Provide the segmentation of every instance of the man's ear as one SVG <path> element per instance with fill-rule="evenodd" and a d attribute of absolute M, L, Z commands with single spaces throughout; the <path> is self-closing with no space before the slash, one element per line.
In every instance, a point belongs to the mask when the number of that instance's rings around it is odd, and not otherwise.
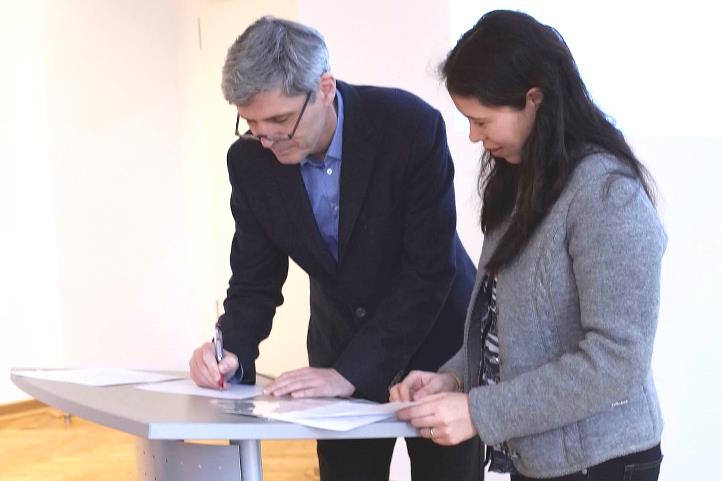
<path fill-rule="evenodd" d="M 332 74 L 327 72 L 322 75 L 320 79 L 318 92 L 319 100 L 326 106 L 331 105 L 335 99 L 336 91 L 336 81 Z"/>

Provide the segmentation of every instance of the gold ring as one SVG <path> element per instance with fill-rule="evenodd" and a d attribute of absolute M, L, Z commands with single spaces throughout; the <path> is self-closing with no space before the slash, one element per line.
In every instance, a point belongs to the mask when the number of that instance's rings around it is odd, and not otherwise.
<path fill-rule="evenodd" d="M 429 434 L 431 439 L 435 438 L 433 437 L 435 436 L 433 427 L 430 427 L 429 430 Z"/>

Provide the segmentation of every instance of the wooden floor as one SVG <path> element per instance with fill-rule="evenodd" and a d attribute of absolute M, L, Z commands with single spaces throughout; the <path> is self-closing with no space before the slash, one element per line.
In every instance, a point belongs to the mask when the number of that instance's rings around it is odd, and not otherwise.
<path fill-rule="evenodd" d="M 60 411 L 46 407 L 17 413 L 0 415 L 0 481 L 136 481 L 134 437 L 75 417 L 68 424 Z M 319 479 L 314 441 L 263 441 L 262 449 L 264 481 L 313 481 Z"/>

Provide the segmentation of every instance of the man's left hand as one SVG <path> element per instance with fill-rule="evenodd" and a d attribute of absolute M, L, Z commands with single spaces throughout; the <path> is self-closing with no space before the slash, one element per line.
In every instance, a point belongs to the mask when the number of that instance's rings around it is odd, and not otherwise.
<path fill-rule="evenodd" d="M 333 368 L 318 368 L 306 367 L 283 373 L 264 389 L 264 393 L 276 396 L 289 395 L 296 398 L 311 397 L 331 397 L 338 396 L 342 397 L 351 396 L 356 389 L 353 385 Z"/>

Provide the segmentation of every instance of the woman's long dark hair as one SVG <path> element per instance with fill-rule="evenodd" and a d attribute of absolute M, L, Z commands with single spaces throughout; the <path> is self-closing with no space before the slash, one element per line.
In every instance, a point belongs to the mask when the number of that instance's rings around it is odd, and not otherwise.
<path fill-rule="evenodd" d="M 450 94 L 474 98 L 486 106 L 508 106 L 520 110 L 524 108 L 528 91 L 535 86 L 545 95 L 537 111 L 533 128 L 523 147 L 520 164 L 516 165 L 496 159 L 487 152 L 483 154 L 478 188 L 483 200 L 481 216 L 482 231 L 486 233 L 499 226 L 510 215 L 510 224 L 485 268 L 491 271 L 500 269 L 516 257 L 560 195 L 579 161 L 593 149 L 612 154 L 629 167 L 633 176 L 638 178 L 650 199 L 654 199 L 652 181 L 644 166 L 638 161 L 622 134 L 593 102 L 581 78 L 572 55 L 561 35 L 554 28 L 541 24 L 525 13 L 499 10 L 484 14 L 474 27 L 463 35 L 441 66 L 441 73 Z"/>

